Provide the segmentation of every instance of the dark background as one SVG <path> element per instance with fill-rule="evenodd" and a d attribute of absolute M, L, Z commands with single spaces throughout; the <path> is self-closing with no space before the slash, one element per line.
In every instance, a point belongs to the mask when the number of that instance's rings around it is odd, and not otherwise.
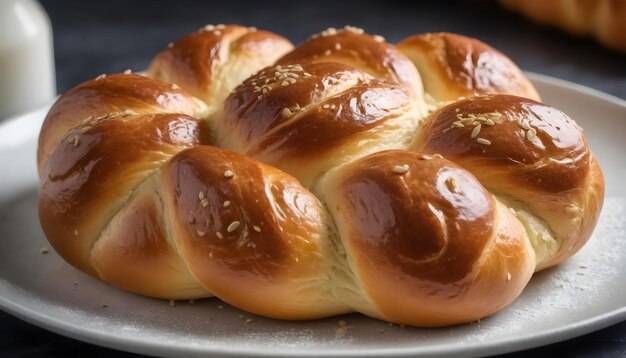
<path fill-rule="evenodd" d="M 442 31 L 456 32 L 479 38 L 510 56 L 521 68 L 579 83 L 626 99 L 626 55 L 602 47 L 590 39 L 580 39 L 551 28 L 531 23 L 518 15 L 507 12 L 491 1 L 316 1 L 205 1 L 123 1 L 119 0 L 97 1 L 66 1 L 41 0 L 53 23 L 58 92 L 62 93 L 77 84 L 103 73 L 120 72 L 128 68 L 138 71 L 146 68 L 152 57 L 170 42 L 209 23 L 242 24 L 276 32 L 298 44 L 312 34 L 331 26 L 342 27 L 347 24 L 363 27 L 367 32 L 382 35 L 390 42 L 396 42 L 414 33 Z M 0 312 L 0 355 L 4 357 L 139 357 L 134 355 L 86 344 L 48 332 Z M 534 356 L 595 357 L 626 357 L 626 321 L 611 327 L 571 340 L 527 351 L 501 356 L 511 358 Z"/>

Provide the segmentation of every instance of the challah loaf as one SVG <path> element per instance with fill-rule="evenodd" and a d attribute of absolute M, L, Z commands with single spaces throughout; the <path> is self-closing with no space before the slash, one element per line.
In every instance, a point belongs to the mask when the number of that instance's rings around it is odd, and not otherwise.
<path fill-rule="evenodd" d="M 52 108 L 41 130 L 38 159 L 40 178 L 39 209 L 41 225 L 50 243 L 65 260 L 86 273 L 132 292 L 167 299 L 191 299 L 214 296 L 247 311 L 280 319 L 313 319 L 355 311 L 392 322 L 420 326 L 443 326 L 484 318 L 509 304 L 518 296 L 535 271 L 558 263 L 575 253 L 590 237 L 603 203 L 603 176 L 580 128 L 562 112 L 537 102 L 538 94 L 517 67 L 503 55 L 475 40 L 451 34 L 424 34 L 402 41 L 399 49 L 356 28 L 329 29 L 293 49 L 288 41 L 271 33 L 234 26 L 208 26 L 180 40 L 156 57 L 145 77 L 128 73 L 96 78 L 65 93 Z M 484 72 L 465 73 L 453 59 L 434 56 L 445 41 L 448 53 L 458 50 L 473 63 L 486 56 L 494 65 Z M 436 102 L 452 102 L 445 107 L 433 108 Z"/>

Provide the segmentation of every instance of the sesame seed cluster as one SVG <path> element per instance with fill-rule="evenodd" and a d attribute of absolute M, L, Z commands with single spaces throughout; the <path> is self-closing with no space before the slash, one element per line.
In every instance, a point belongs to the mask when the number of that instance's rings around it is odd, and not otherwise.
<path fill-rule="evenodd" d="M 302 66 L 295 64 L 297 65 L 288 65 L 284 66 L 278 65 L 273 68 L 266 69 L 260 72 L 256 80 L 250 83 L 253 87 L 253 92 L 258 94 L 257 99 L 261 100 L 274 89 L 278 87 L 286 87 L 294 84 L 302 77 L 311 77 L 312 75 L 304 70 Z M 297 111 L 298 106 L 288 109 L 293 112 Z"/>

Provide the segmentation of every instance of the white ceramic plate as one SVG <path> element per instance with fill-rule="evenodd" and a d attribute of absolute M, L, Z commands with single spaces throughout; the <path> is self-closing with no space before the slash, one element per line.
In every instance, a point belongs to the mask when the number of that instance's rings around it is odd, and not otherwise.
<path fill-rule="evenodd" d="M 64 335 L 92 343 L 128 351 L 163 356 L 185 355 L 200 356 L 248 355 L 253 356 L 295 355 L 374 356 L 470 356 L 489 355 L 534 347 L 581 335 L 626 319 L 626 189 L 624 182 L 626 176 L 626 102 L 599 92 L 567 82 L 530 74 L 545 102 L 564 111 L 581 124 L 604 171 L 606 182 L 605 206 L 593 238 L 576 256 L 560 266 L 535 275 L 520 297 L 511 305 L 497 314 L 480 322 L 450 328 L 422 329 L 394 326 L 356 314 L 309 322 L 284 322 L 254 316 L 212 299 L 170 306 L 168 302 L 130 294 L 88 277 L 69 266 L 53 252 L 43 255 L 40 248 L 49 247 L 40 229 L 36 209 L 37 181 L 35 165 L 36 142 L 40 126 L 48 107 L 0 124 L 0 270 L 0 308 L 29 322 Z M 338 319 L 347 321 L 349 328 L 344 336 L 338 329 Z"/>

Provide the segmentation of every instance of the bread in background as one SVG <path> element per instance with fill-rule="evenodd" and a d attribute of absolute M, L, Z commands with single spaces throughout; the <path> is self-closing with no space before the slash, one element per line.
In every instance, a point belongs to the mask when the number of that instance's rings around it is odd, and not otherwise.
<path fill-rule="evenodd" d="M 508 9 L 518 12 L 537 22 L 555 26 L 574 34 L 582 36 L 593 36 L 604 45 L 622 52 L 626 52 L 626 1 L 620 0 L 552 0 L 548 1 L 538 0 L 500 0 L 501 4 Z"/>

